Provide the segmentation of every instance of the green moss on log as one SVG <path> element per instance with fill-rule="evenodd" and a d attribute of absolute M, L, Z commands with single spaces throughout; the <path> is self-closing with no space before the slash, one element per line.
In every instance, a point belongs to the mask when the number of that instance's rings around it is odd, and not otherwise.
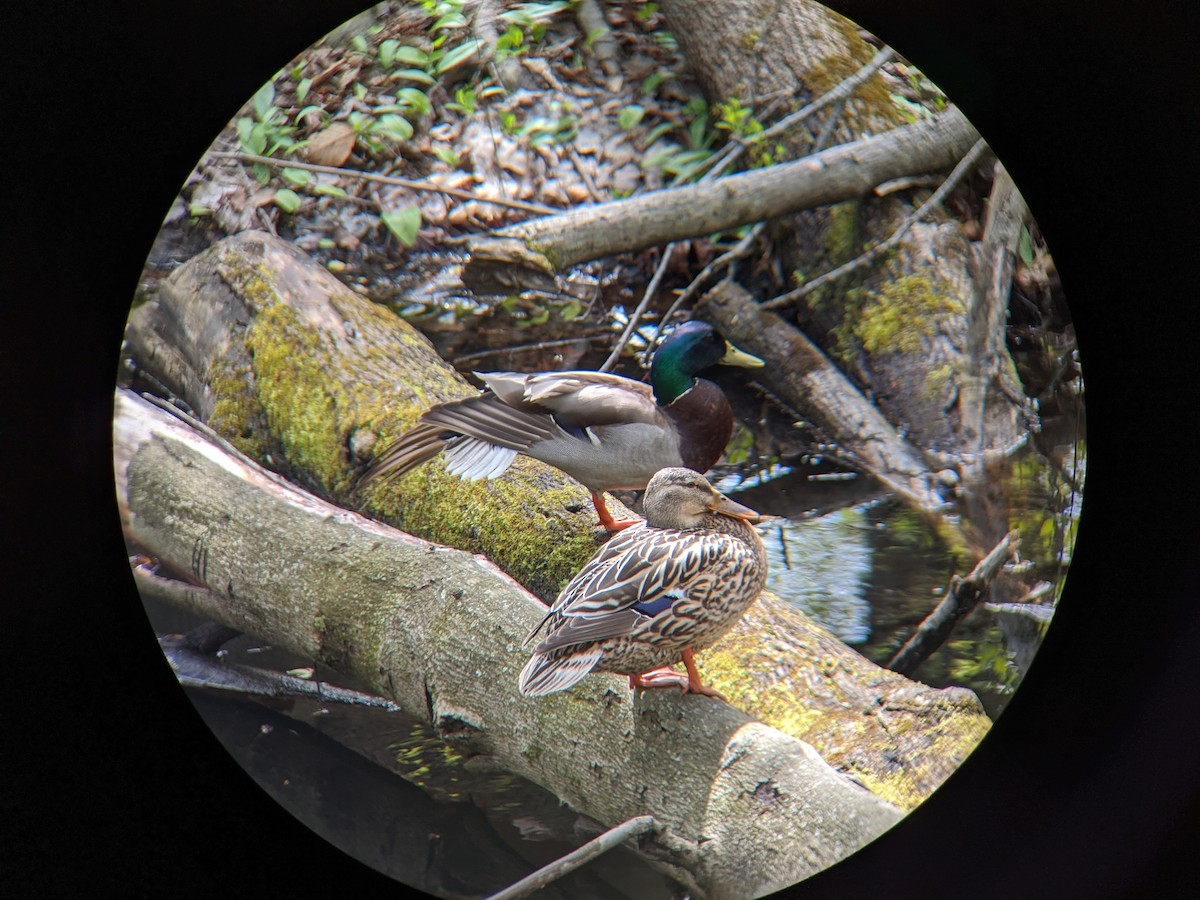
<path fill-rule="evenodd" d="M 703 680 L 723 693 L 731 703 L 761 721 L 812 745 L 829 764 L 851 773 L 878 796 L 909 811 L 925 799 L 977 745 L 992 724 L 971 692 L 946 693 L 925 689 L 906 697 L 907 680 L 858 656 L 830 647 L 837 640 L 778 599 L 765 594 L 759 605 L 748 612 L 747 619 L 712 648 L 697 656 Z M 787 677 L 776 676 L 782 657 L 789 660 Z M 804 644 L 796 645 L 796 635 L 803 635 Z M 889 698 L 877 706 L 881 696 Z"/>
<path fill-rule="evenodd" d="M 939 318 L 947 316 L 962 316 L 966 313 L 963 304 L 955 297 L 936 291 L 928 278 L 920 275 L 908 275 L 886 283 L 877 293 L 873 302 L 866 304 L 854 327 L 855 334 L 868 352 L 916 353 L 922 350 L 926 340 L 936 335 Z"/>

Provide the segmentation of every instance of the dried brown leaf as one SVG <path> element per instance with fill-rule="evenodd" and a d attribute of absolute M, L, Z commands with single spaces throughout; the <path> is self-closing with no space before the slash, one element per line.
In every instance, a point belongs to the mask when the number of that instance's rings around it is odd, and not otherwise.
<path fill-rule="evenodd" d="M 306 159 L 314 164 L 338 167 L 344 164 L 349 157 L 354 147 L 356 138 L 355 132 L 347 123 L 335 122 L 309 139 L 306 151 Z"/>

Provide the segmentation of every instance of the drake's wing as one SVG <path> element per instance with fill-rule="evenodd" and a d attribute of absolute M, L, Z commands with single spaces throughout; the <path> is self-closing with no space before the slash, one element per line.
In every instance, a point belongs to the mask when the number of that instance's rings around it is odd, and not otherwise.
<path fill-rule="evenodd" d="M 451 474 L 471 480 L 498 475 L 511 464 L 516 454 L 545 439 L 563 434 L 550 415 L 530 409 L 513 409 L 490 391 L 479 395 L 437 405 L 423 413 L 417 424 L 383 452 L 362 476 L 361 485 L 380 477 L 396 478 L 444 451 L 448 470 Z"/>
<path fill-rule="evenodd" d="M 569 429 L 581 429 L 593 426 L 629 423 L 660 423 L 663 415 L 656 403 L 650 386 L 621 376 L 589 371 L 570 371 L 554 373 L 524 374 L 514 373 L 476 373 L 499 398 L 514 408 L 549 412 L 562 427 Z"/>

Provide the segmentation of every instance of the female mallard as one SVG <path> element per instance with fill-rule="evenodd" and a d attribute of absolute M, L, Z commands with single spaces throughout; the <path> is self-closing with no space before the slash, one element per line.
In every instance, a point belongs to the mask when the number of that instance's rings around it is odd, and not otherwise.
<path fill-rule="evenodd" d="M 602 526 L 613 532 L 634 522 L 615 522 L 600 495 L 607 489 L 643 489 L 658 469 L 679 465 L 703 473 L 718 461 L 731 435 L 733 418 L 729 403 L 718 385 L 695 376 L 717 363 L 754 367 L 763 365 L 762 361 L 731 346 L 709 324 L 694 321 L 681 324 L 666 338 L 653 356 L 649 385 L 620 376 L 590 371 L 538 373 L 476 373 L 489 388 L 477 396 L 436 405 L 421 415 L 418 424 L 384 452 L 363 476 L 362 484 L 379 477 L 398 477 L 445 450 L 447 472 L 468 480 L 497 477 L 521 453 L 550 464 L 582 483 L 590 492 Z"/>
<path fill-rule="evenodd" d="M 718 692 L 702 684 L 693 660 L 693 652 L 710 646 L 731 629 L 765 586 L 767 562 L 764 547 L 751 522 L 759 521 L 758 513 L 719 494 L 702 475 L 685 468 L 666 468 L 651 478 L 642 501 L 646 520 L 615 535 L 588 562 L 559 595 L 548 614 L 530 634 L 527 643 L 546 625 L 547 633 L 520 674 L 521 693 L 535 697 L 570 687 L 592 670 L 629 675 L 631 688 L 678 686 L 684 691 L 723 698 Z M 683 660 L 688 676 L 668 669 L 647 672 Z"/>

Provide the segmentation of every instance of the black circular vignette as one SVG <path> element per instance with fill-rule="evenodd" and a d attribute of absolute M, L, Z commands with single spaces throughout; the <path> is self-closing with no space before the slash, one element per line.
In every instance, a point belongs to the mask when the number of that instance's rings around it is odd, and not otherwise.
<path fill-rule="evenodd" d="M 1194 893 L 1200 789 L 1190 709 L 1200 687 L 1189 653 L 1200 644 L 1196 501 L 1189 470 L 1197 395 L 1189 372 L 1195 315 L 1183 216 L 1194 217 L 1198 77 L 1184 37 L 1196 33 L 1197 15 L 1145 5 L 928 2 L 903 5 L 849 1 L 829 4 L 905 54 L 960 106 L 1012 172 L 1053 251 L 1079 337 L 1088 405 L 1088 475 L 1076 554 L 1059 612 L 1034 665 L 993 732 L 943 788 L 892 831 L 845 862 L 786 892 L 796 897 L 911 896 L 1179 896 Z M 6 885 L 43 896 L 106 886 L 191 896 L 336 887 L 393 890 L 397 885 L 333 849 L 272 802 L 223 750 L 184 697 L 155 645 L 131 579 L 117 523 L 111 464 L 111 400 L 120 336 L 141 265 L 171 201 L 196 160 L 245 99 L 294 55 L 365 7 L 342 0 L 242 3 L 211 0 L 156 9 L 133 3 L 41 5 L 14 20 L 2 38 L 13 135 L 6 141 L 4 358 L 6 372 L 0 443 L 10 453 L 5 568 L 9 616 L 2 631 L 9 670 L 3 809 L 11 811 L 0 867 Z"/>

